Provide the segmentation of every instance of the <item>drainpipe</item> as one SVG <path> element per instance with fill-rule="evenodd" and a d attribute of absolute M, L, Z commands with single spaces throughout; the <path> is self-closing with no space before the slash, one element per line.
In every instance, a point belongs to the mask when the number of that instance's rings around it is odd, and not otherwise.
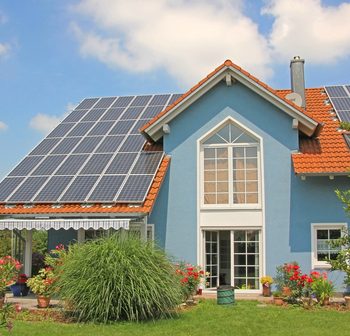
<path fill-rule="evenodd" d="M 306 107 L 305 98 L 305 90 L 304 69 L 304 63 L 305 63 L 304 59 L 301 59 L 300 56 L 296 56 L 291 60 L 290 64 L 291 78 L 291 87 L 292 91 L 300 95 L 302 100 L 301 107 L 304 108 Z"/>

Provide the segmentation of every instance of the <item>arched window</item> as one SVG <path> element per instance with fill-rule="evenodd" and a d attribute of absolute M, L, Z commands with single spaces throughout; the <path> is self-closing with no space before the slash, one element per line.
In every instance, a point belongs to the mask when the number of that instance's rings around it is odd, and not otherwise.
<path fill-rule="evenodd" d="M 246 131 L 230 122 L 225 124 L 212 135 L 201 143 L 202 155 L 202 170 L 203 174 L 202 183 L 202 205 L 228 205 L 251 204 L 260 204 L 259 141 Z"/>

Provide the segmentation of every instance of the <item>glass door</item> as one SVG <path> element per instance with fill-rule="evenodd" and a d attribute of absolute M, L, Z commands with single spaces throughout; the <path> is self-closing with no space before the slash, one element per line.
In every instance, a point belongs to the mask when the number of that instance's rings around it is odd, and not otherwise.
<path fill-rule="evenodd" d="M 208 281 L 207 287 L 212 288 L 216 288 L 219 284 L 219 278 L 218 274 L 219 268 L 219 231 L 205 231 L 205 257 L 206 265 L 205 270 L 210 274 L 207 278 L 207 283 Z"/>

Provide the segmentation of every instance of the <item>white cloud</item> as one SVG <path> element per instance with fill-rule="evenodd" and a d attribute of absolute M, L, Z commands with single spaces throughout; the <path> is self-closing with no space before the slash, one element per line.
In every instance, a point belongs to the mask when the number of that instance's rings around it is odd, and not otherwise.
<path fill-rule="evenodd" d="M 3 57 L 8 55 L 10 51 L 10 49 L 11 49 L 9 44 L 5 43 L 0 43 L 0 57 Z"/>
<path fill-rule="evenodd" d="M 44 134 L 45 135 L 47 134 L 55 128 L 71 111 L 75 108 L 76 104 L 71 103 L 67 103 L 66 110 L 62 115 L 58 116 L 50 115 L 42 113 L 37 114 L 30 120 L 29 124 L 30 128 L 31 128 Z"/>
<path fill-rule="evenodd" d="M 0 132 L 7 130 L 8 126 L 7 124 L 1 121 L 0 122 Z"/>
<path fill-rule="evenodd" d="M 350 56 L 350 3 L 344 3 L 337 6 L 328 6 L 322 5 L 321 0 L 270 0 L 268 4 L 262 13 L 274 16 L 274 22 L 269 39 L 270 44 L 275 54 L 275 60 L 280 58 L 283 62 L 295 55 L 299 55 L 306 59 L 308 63 L 319 64 L 325 64 L 334 62 L 341 58 Z"/>
<path fill-rule="evenodd" d="M 84 28 L 83 23 L 73 22 L 72 28 L 80 43 L 80 53 L 86 57 L 93 57 L 113 68 L 120 68 L 135 72 L 151 71 L 164 68 L 176 79 L 183 84 L 189 85 L 199 80 L 228 57 L 261 78 L 266 79 L 271 75 L 270 60 L 270 54 L 266 39 L 259 33 L 257 24 L 243 13 L 243 1 L 218 0 L 214 1 L 206 0 L 163 0 L 155 1 L 133 0 L 81 0 L 79 4 L 73 10 L 85 18 L 91 19 L 94 23 L 94 28 L 89 30 Z"/>

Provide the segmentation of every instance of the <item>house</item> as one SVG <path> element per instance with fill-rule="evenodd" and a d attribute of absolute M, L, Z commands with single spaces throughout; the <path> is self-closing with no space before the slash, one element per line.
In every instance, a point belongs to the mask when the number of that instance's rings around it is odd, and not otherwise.
<path fill-rule="evenodd" d="M 119 228 L 138 231 L 143 239 L 153 239 L 176 258 L 203 265 L 209 273 L 209 289 L 225 283 L 253 292 L 261 291 L 259 279 L 264 274 L 274 275 L 276 266 L 288 261 L 298 261 L 303 270 L 328 269 L 325 257 L 335 258 L 336 252 L 329 247 L 328 240 L 337 238 L 348 224 L 348 220 L 334 190 L 350 188 L 348 173 L 350 166 L 349 135 L 340 128 L 340 121 L 350 121 L 350 85 L 304 89 L 304 60 L 296 57 L 290 62 L 292 90 L 275 90 L 229 60 L 226 61 L 184 94 L 94 98 L 87 98 L 0 183 L 0 229 L 26 230 L 25 259 L 27 272 L 30 273 L 31 243 L 31 229 L 49 229 L 49 245 L 81 241 Z"/>

